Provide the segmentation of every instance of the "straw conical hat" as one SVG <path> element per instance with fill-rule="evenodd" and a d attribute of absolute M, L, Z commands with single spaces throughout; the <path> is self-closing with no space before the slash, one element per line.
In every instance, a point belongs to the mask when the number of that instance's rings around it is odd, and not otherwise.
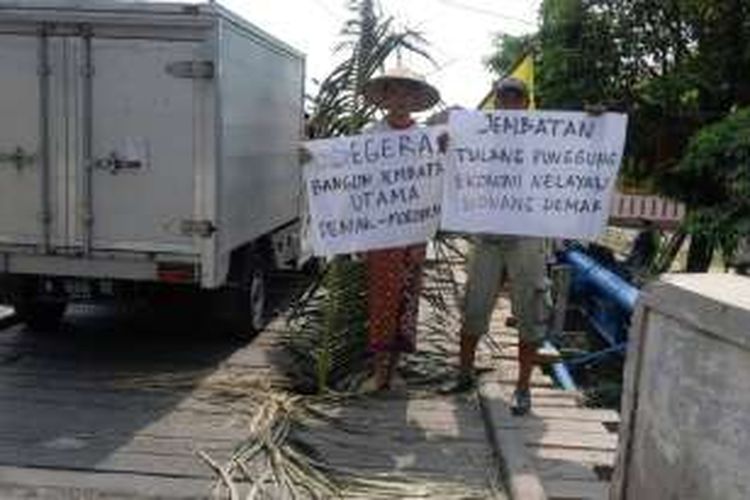
<path fill-rule="evenodd" d="M 425 78 L 421 75 L 401 66 L 398 66 L 383 73 L 383 75 L 373 78 L 364 84 L 363 89 L 363 95 L 368 102 L 372 104 L 379 105 L 384 101 L 388 84 L 402 83 L 409 91 L 409 101 L 406 106 L 408 110 L 413 112 L 422 111 L 430 108 L 439 102 L 440 98 L 439 92 L 432 86 L 426 82 Z"/>

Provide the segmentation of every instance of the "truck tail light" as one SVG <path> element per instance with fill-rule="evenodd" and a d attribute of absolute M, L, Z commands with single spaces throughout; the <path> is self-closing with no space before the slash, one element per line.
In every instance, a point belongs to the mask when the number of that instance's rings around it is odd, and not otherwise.
<path fill-rule="evenodd" d="M 193 283 L 197 281 L 198 272 L 196 266 L 192 264 L 180 263 L 159 263 L 157 267 L 157 273 L 159 281 L 166 283 Z"/>

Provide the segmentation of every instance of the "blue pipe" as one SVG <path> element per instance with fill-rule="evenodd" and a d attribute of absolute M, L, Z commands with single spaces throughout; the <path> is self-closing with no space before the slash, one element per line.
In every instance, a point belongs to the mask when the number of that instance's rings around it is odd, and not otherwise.
<path fill-rule="evenodd" d="M 625 351 L 626 346 L 625 342 L 596 352 L 594 352 L 579 356 L 579 357 L 567 360 L 566 364 L 572 365 L 576 365 L 588 363 L 593 361 L 597 361 L 612 353 L 621 353 Z"/>
<path fill-rule="evenodd" d="M 565 390 L 569 390 L 573 391 L 577 389 L 576 385 L 565 364 L 561 362 L 557 362 L 552 365 L 552 369 L 556 380 L 561 387 Z M 548 341 L 544 341 L 544 347 L 552 347 L 551 343 Z"/>
<path fill-rule="evenodd" d="M 639 295 L 638 289 L 579 250 L 572 248 L 562 252 L 561 260 L 573 266 L 578 279 L 582 282 L 593 287 L 599 294 L 610 299 L 625 312 L 629 314 L 633 312 Z"/>
<path fill-rule="evenodd" d="M 619 344 L 613 335 L 609 332 L 605 326 L 596 316 L 589 313 L 588 311 L 584 310 L 584 314 L 586 318 L 589 322 L 593 328 L 595 332 L 611 346 Z"/>
<path fill-rule="evenodd" d="M 596 293 L 602 297 L 608 299 L 625 314 L 630 315 L 634 311 L 639 295 L 639 290 L 616 274 L 600 264 L 580 250 L 570 247 L 559 256 L 562 262 L 570 264 L 574 270 L 574 281 L 586 288 L 590 287 Z M 608 331 L 596 318 L 589 316 L 589 320 L 594 324 L 595 330 L 606 340 L 610 347 L 602 352 L 594 353 L 583 358 L 595 359 L 600 356 L 623 349 L 624 345 L 616 341 L 612 332 Z M 575 390 L 576 386 L 566 364 L 561 361 L 552 365 L 552 369 L 557 382 L 564 390 Z"/>

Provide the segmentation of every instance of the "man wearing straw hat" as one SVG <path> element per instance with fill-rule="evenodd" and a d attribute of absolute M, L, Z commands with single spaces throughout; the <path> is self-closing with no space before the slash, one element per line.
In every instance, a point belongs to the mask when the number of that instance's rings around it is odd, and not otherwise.
<path fill-rule="evenodd" d="M 409 245 L 411 246 L 369 251 L 365 254 L 368 286 L 368 328 L 369 348 L 374 354 L 374 376 L 372 382 L 375 390 L 386 390 L 390 388 L 401 352 L 414 352 L 419 298 L 426 244 Z M 370 133 L 409 129 L 416 125 L 411 113 L 427 110 L 439 102 L 440 98 L 438 91 L 426 82 L 423 77 L 403 67 L 396 67 L 382 75 L 369 80 L 362 89 L 365 100 L 386 112 L 384 118 L 366 129 L 364 133 Z"/>

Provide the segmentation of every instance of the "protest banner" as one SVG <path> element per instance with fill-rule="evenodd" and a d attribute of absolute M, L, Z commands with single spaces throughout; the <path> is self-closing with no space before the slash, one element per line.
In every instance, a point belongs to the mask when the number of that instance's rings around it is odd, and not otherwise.
<path fill-rule="evenodd" d="M 312 158 L 303 171 L 311 217 L 310 240 L 315 255 L 325 256 L 408 245 L 427 241 L 436 231 L 439 223 L 442 184 L 446 155 L 440 152 L 438 137 L 446 131 L 443 127 L 409 129 L 306 142 L 305 146 Z"/>
<path fill-rule="evenodd" d="M 450 115 L 451 158 L 446 167 L 441 226 L 445 230 L 469 233 L 521 235 L 548 237 L 593 239 L 603 231 L 608 216 L 611 198 L 621 161 L 626 133 L 627 115 L 608 113 L 596 116 L 580 112 L 501 110 L 488 112 L 474 111 L 456 111 Z"/>

